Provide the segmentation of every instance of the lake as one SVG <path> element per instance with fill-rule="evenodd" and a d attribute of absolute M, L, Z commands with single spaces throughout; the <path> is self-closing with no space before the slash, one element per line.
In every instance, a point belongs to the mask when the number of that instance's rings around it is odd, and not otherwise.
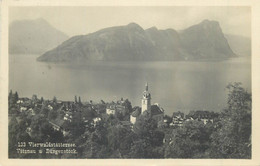
<path fill-rule="evenodd" d="M 55 95 L 58 100 L 74 100 L 74 96 L 80 96 L 82 101 L 90 101 L 99 102 L 101 99 L 107 102 L 119 100 L 121 97 L 129 99 L 133 106 L 141 106 L 141 101 L 142 93 L 145 87 L 145 83 L 148 82 L 152 99 L 152 103 L 159 103 L 165 110 L 167 115 L 172 115 L 172 112 L 179 111 L 187 113 L 191 110 L 203 109 L 213 111 L 220 111 L 226 106 L 227 94 L 224 88 L 231 82 L 242 82 L 243 87 L 251 92 L 251 61 L 250 57 L 242 57 L 221 61 L 169 62 L 90 62 L 84 65 L 66 64 L 55 64 L 51 63 L 37 62 L 36 59 L 39 55 L 10 55 L 9 60 L 9 89 L 17 91 L 20 97 L 30 97 L 35 93 L 40 99 L 41 95 L 45 99 L 52 99 Z"/>

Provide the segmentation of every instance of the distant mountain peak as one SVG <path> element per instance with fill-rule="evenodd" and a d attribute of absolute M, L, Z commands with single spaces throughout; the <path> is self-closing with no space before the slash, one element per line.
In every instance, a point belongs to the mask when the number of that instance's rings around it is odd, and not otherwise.
<path fill-rule="evenodd" d="M 138 23 L 132 22 L 128 24 L 127 25 L 127 26 L 132 27 L 140 27 L 140 25 L 136 24 Z"/>
<path fill-rule="evenodd" d="M 218 21 L 212 20 L 205 19 L 207 20 L 203 20 L 200 24 L 197 25 L 203 26 L 202 27 L 207 29 L 208 28 L 212 28 L 210 29 L 214 28 L 221 29 Z"/>
<path fill-rule="evenodd" d="M 94 60 L 117 61 L 144 61 L 185 60 L 207 59 L 222 58 L 229 58 L 234 56 L 234 54 L 230 48 L 225 38 L 217 21 L 204 20 L 200 23 L 192 26 L 188 28 L 181 33 L 179 33 L 173 29 L 159 30 L 155 27 L 152 27 L 145 30 L 142 27 L 136 23 L 130 23 L 124 26 L 119 26 L 106 28 L 81 37 L 71 38 L 56 48 L 45 53 L 37 59 L 40 61 L 59 62 L 81 62 Z"/>
<path fill-rule="evenodd" d="M 219 22 L 218 21 L 205 19 L 205 20 L 202 21 L 201 24 L 219 24 Z"/>
<path fill-rule="evenodd" d="M 191 31 L 203 31 L 204 33 L 213 32 L 220 34 L 222 34 L 222 30 L 218 21 L 205 19 L 201 22 L 181 31 L 183 33 Z"/>
<path fill-rule="evenodd" d="M 46 19 L 41 18 L 37 18 L 33 21 L 44 23 L 50 24 L 45 20 Z"/>
<path fill-rule="evenodd" d="M 136 23 L 132 22 L 133 23 L 129 23 L 126 27 L 130 29 L 141 31 L 145 31 L 144 30 L 141 26 Z"/>
<path fill-rule="evenodd" d="M 157 27 L 156 26 L 152 26 L 154 27 L 151 27 L 145 30 L 150 31 L 158 31 Z"/>
<path fill-rule="evenodd" d="M 212 57 L 212 58 L 217 57 L 221 57 L 223 58 L 228 57 L 232 57 L 236 56 L 230 48 L 230 47 L 226 39 L 218 22 L 217 21 L 203 20 L 203 21 L 186 29 L 181 32 L 181 38 L 183 42 L 182 42 L 185 48 L 185 50 L 188 50 L 191 55 L 194 55 L 201 58 Z"/>
<path fill-rule="evenodd" d="M 29 19 L 21 20 L 16 20 L 10 23 L 9 28 L 9 52 L 12 53 L 16 54 L 27 53 L 34 54 L 43 53 L 50 49 L 51 49 L 57 46 L 67 39 L 68 39 L 68 36 L 51 25 L 49 22 L 42 18 L 36 18 L 38 19 L 34 19 L 30 20 Z"/>

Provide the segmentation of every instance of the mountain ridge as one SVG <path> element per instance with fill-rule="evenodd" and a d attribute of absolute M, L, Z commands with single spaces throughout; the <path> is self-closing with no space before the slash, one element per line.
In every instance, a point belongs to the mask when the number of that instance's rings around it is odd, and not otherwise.
<path fill-rule="evenodd" d="M 62 43 L 64 41 L 68 39 L 68 36 L 64 33 L 60 31 L 55 28 L 45 20 L 41 18 L 37 19 L 31 20 L 17 20 L 10 23 L 9 28 L 9 53 L 14 54 L 42 54 L 47 51 L 54 48 L 58 45 Z"/>
<path fill-rule="evenodd" d="M 220 59 L 233 57 L 237 56 L 231 49 L 224 35 L 218 22 L 214 21 L 205 20 L 200 23 L 192 26 L 180 32 L 170 28 L 165 30 L 160 30 L 155 27 L 144 29 L 139 25 L 135 23 L 130 23 L 126 25 L 122 26 L 108 27 L 86 35 L 75 36 L 65 41 L 55 48 L 44 53 L 44 54 L 37 58 L 38 61 L 55 62 L 70 62 L 77 61 L 81 62 L 94 60 L 131 61 L 144 61 L 142 60 L 153 61 L 195 60 L 202 59 Z"/>

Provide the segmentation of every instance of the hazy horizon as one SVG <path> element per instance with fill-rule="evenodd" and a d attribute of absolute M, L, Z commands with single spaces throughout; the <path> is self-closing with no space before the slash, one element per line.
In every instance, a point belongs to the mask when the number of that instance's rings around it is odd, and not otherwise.
<path fill-rule="evenodd" d="M 219 22 L 223 32 L 226 34 L 237 35 L 251 38 L 251 7 L 185 7 L 181 6 L 179 7 L 10 7 L 9 14 L 9 23 L 19 20 L 32 20 L 42 18 L 46 20 L 51 25 L 69 36 L 82 35 L 94 32 L 107 27 L 125 25 L 134 22 L 138 24 L 145 29 L 155 26 L 159 29 L 166 29 L 171 28 L 179 31 L 185 29 L 206 19 L 210 20 L 214 20 Z"/>

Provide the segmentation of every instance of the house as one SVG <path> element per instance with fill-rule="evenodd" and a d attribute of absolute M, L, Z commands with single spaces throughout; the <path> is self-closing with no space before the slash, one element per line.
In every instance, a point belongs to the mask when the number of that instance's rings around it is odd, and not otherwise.
<path fill-rule="evenodd" d="M 69 130 L 65 129 L 62 130 L 63 136 L 66 136 L 70 134 Z"/>
<path fill-rule="evenodd" d="M 139 107 L 135 108 L 135 109 L 132 113 L 130 117 L 130 121 L 132 124 L 136 124 L 135 123 L 138 118 L 140 114 L 141 116 L 141 109 L 142 108 Z"/>
<path fill-rule="evenodd" d="M 27 102 L 27 103 L 31 101 L 30 100 L 29 98 L 20 98 L 17 100 L 17 104 L 21 104 Z"/>
<path fill-rule="evenodd" d="M 50 105 L 48 105 L 48 109 L 51 110 L 53 110 L 53 107 Z"/>
<path fill-rule="evenodd" d="M 112 103 L 107 106 L 106 110 L 106 114 L 109 115 L 113 115 L 120 119 L 120 120 L 125 121 L 123 120 L 128 120 L 128 121 L 130 120 L 130 116 L 129 111 L 131 111 L 127 109 L 125 105 L 124 106 L 125 101 L 121 101 L 124 99 L 122 99 L 116 103 Z"/>
<path fill-rule="evenodd" d="M 22 107 L 24 106 L 20 107 L 20 110 L 18 111 L 23 112 L 25 111 L 29 108 L 25 107 Z"/>
<path fill-rule="evenodd" d="M 175 118 L 180 119 L 184 119 L 184 113 L 183 113 L 179 111 L 178 112 L 174 112 L 172 118 L 173 116 L 173 120 Z"/>
<path fill-rule="evenodd" d="M 170 126 L 180 126 L 178 127 L 183 126 L 184 118 L 184 113 L 183 113 L 179 111 L 178 112 L 174 112 L 172 118 L 172 124 L 171 122 Z"/>
<path fill-rule="evenodd" d="M 201 121 L 205 124 L 209 123 L 209 122 L 213 123 L 215 118 L 219 117 L 218 116 L 218 114 L 216 113 L 202 110 L 199 110 L 195 111 L 191 111 L 187 116 L 186 114 L 186 119 L 189 120 L 196 120 Z"/>
<path fill-rule="evenodd" d="M 49 121 L 49 122 L 52 126 L 54 130 L 62 132 L 63 136 L 66 136 L 70 134 L 69 130 L 65 128 L 62 127 L 64 123 L 64 121 L 62 120 L 58 120 L 60 121 Z"/>
<path fill-rule="evenodd" d="M 209 123 L 207 122 L 212 122 L 213 124 L 213 119 L 202 118 L 201 121 L 205 124 Z"/>
<path fill-rule="evenodd" d="M 52 126 L 54 130 L 59 131 L 62 129 L 60 124 L 58 124 L 54 122 L 49 121 L 49 122 Z"/>
<path fill-rule="evenodd" d="M 25 102 L 24 101 L 20 99 L 17 101 L 17 104 L 21 104 Z"/>
<path fill-rule="evenodd" d="M 36 115 L 35 111 L 33 110 L 35 109 L 30 108 L 28 111 L 28 113 L 32 115 L 32 116 Z"/>
<path fill-rule="evenodd" d="M 156 103 L 156 104 L 151 106 L 151 114 L 152 118 L 158 122 L 161 121 L 163 121 L 164 114 L 164 110 L 160 107 L 158 103 Z"/>
<path fill-rule="evenodd" d="M 116 111 L 115 105 L 109 105 L 106 109 L 106 114 L 111 115 L 115 115 Z"/>
<path fill-rule="evenodd" d="M 26 129 L 26 133 L 29 134 L 30 138 L 32 135 L 32 131 L 31 127 L 27 127 Z"/>
<path fill-rule="evenodd" d="M 66 112 L 63 119 L 67 121 L 72 122 L 72 118 L 73 118 L 72 112 Z"/>
<path fill-rule="evenodd" d="M 101 121 L 101 118 L 99 117 L 97 117 L 93 119 L 93 123 L 94 127 L 98 124 L 97 123 Z"/>

